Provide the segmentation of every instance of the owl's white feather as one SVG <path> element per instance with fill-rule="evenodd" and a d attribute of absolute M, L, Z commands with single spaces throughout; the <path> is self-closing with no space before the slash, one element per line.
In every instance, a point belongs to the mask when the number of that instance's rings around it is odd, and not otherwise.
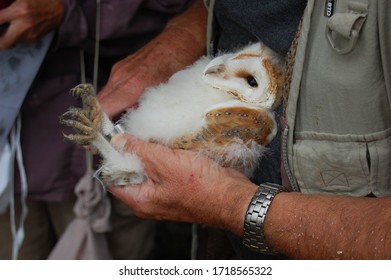
<path fill-rule="evenodd" d="M 276 134 L 277 128 L 272 110 L 279 98 L 279 81 L 282 65 L 280 57 L 260 42 L 248 46 L 240 51 L 221 55 L 215 58 L 204 57 L 185 69 L 173 75 L 166 83 L 147 89 L 139 101 L 138 109 L 131 109 L 121 117 L 120 123 L 125 132 L 144 140 L 157 142 L 170 146 L 175 146 L 179 139 L 188 136 L 195 136 L 190 140 L 197 144 L 198 138 L 207 142 L 198 151 L 211 157 L 219 163 L 225 165 L 240 169 L 250 176 L 265 148 L 263 143 L 269 143 Z M 109 134 L 114 126 L 104 113 L 99 128 L 102 132 L 92 138 L 91 142 L 100 152 L 104 159 L 102 167 L 103 175 L 107 184 L 140 184 L 145 177 L 142 164 L 137 157 L 115 150 L 103 136 Z M 221 126 L 225 129 L 230 124 L 224 123 L 222 114 L 230 114 L 238 111 L 247 109 L 251 113 L 260 111 L 263 118 L 270 120 L 269 124 L 272 128 L 269 134 L 263 142 L 253 140 L 251 129 L 254 129 L 254 122 L 249 130 L 250 140 L 243 139 L 239 135 L 245 135 L 246 126 L 235 131 L 235 124 L 231 130 L 221 131 L 213 138 L 209 138 L 212 130 L 211 123 L 215 122 L 215 128 Z M 247 118 L 252 122 L 258 121 L 258 115 L 249 115 L 239 112 L 238 118 Z M 219 145 L 207 145 L 209 140 L 215 141 L 219 136 L 229 140 Z M 82 136 L 72 135 L 67 137 L 76 142 L 85 136 L 81 132 Z M 78 130 L 83 130 L 71 120 L 66 124 L 72 126 Z M 82 87 L 80 91 L 89 93 L 90 87 Z M 82 102 L 90 102 L 95 104 L 95 100 L 84 98 Z M 80 115 L 70 112 L 76 118 L 81 120 Z M 212 116 L 209 112 L 215 112 L 216 116 Z M 243 126 L 243 121 L 238 124 Z M 83 123 L 82 126 L 90 126 Z M 182 142 L 187 143 L 188 139 Z"/>
<path fill-rule="evenodd" d="M 276 100 L 276 93 L 271 93 L 268 87 L 270 78 L 264 67 L 260 63 L 260 59 L 271 59 L 273 64 L 281 67 L 281 58 L 271 50 L 260 43 L 255 43 L 238 52 L 226 54 L 213 59 L 206 57 L 201 58 L 191 66 L 173 75 L 168 82 L 147 90 L 140 99 L 140 106 L 135 110 L 131 109 L 120 119 L 126 132 L 144 140 L 153 139 L 165 144 L 169 144 L 171 140 L 200 130 L 206 124 L 202 121 L 206 112 L 217 107 L 226 106 L 250 106 L 266 108 L 271 108 Z M 243 75 L 246 73 L 254 77 L 258 84 L 257 88 L 252 87 L 248 84 L 247 77 L 237 76 L 238 73 Z M 211 71 L 214 67 L 224 67 L 221 71 Z"/>
<path fill-rule="evenodd" d="M 202 118 L 210 106 L 231 100 L 235 97 L 227 93 L 219 90 L 210 86 L 204 82 L 202 73 L 207 65 L 211 61 L 208 57 L 203 57 L 193 65 L 173 75 L 168 82 L 147 90 L 140 99 L 139 105 L 136 110 L 130 110 L 122 117 L 120 122 L 124 127 L 126 132 L 139 138 L 145 140 L 149 140 L 153 139 L 165 144 L 169 144 L 171 140 L 200 130 L 203 125 Z"/>

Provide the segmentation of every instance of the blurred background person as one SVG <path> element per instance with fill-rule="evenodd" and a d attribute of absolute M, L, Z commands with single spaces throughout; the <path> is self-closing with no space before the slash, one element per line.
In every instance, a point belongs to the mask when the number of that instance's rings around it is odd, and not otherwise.
<path fill-rule="evenodd" d="M 188 8 L 190 0 L 128 0 L 88 1 L 68 0 L 16 0 L 7 7 L 0 10 L 0 23 L 6 23 L 0 34 L 0 50 L 10 49 L 20 42 L 37 42 L 49 32 L 54 31 L 55 35 L 47 54 L 33 83 L 27 94 L 20 112 L 21 120 L 21 144 L 23 156 L 23 163 L 27 178 L 28 193 L 27 200 L 28 214 L 24 224 L 25 236 L 18 255 L 19 259 L 46 259 L 69 223 L 74 217 L 73 207 L 76 199 L 74 188 L 86 171 L 86 151 L 62 138 L 67 129 L 59 123 L 59 117 L 70 107 L 80 106 L 80 101 L 69 94 L 70 89 L 81 83 L 82 71 L 84 65 L 86 81 L 92 83 L 94 75 L 98 88 L 102 87 L 107 81 L 113 64 L 131 54 L 157 36 L 164 28 L 168 20 Z M 113 259 L 178 258 L 185 257 L 186 255 L 168 255 L 173 251 L 167 250 L 167 256 L 154 246 L 156 239 L 162 247 L 163 237 L 155 236 L 156 222 L 137 218 L 133 214 L 130 209 L 118 201 L 110 198 L 112 204 L 110 220 L 112 229 L 106 234 L 108 246 Z M 0 215 L 0 259 L 11 259 L 13 238 L 11 233 L 10 208 Z M 21 214 L 21 180 L 17 171 L 15 177 L 15 212 L 17 219 Z M 175 234 L 183 234 L 180 240 L 187 250 L 187 228 L 175 223 Z M 94 57 L 96 50 L 96 23 L 99 16 L 99 64 L 94 66 Z"/>

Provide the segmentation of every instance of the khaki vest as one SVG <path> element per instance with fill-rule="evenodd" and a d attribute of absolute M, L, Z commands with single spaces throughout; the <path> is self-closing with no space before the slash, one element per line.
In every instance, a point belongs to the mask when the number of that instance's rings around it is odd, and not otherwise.
<path fill-rule="evenodd" d="M 364 196 L 372 194 L 379 197 L 391 194 L 391 1 L 383 0 L 364 0 L 350 1 L 346 0 L 324 1 L 309 0 L 304 14 L 293 67 L 288 100 L 286 107 L 286 119 L 287 127 L 284 132 L 282 151 L 282 162 L 291 186 L 294 190 L 306 193 L 326 193 Z M 213 44 L 213 12 L 214 0 L 204 0 L 209 10 L 208 39 L 209 54 Z"/>
<path fill-rule="evenodd" d="M 379 197 L 391 195 L 391 1 L 384 0 L 336 1 L 318 1 L 310 0 L 304 14 L 298 42 L 286 110 L 286 119 L 288 127 L 285 131 L 283 142 L 283 160 L 292 188 L 305 193 L 326 193 L 364 196 L 372 194 Z"/>

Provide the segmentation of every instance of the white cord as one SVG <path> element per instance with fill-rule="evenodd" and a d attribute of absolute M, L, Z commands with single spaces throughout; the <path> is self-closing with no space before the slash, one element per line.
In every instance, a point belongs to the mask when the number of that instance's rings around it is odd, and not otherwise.
<path fill-rule="evenodd" d="M 96 18 L 95 41 L 94 59 L 93 70 L 93 87 L 97 90 L 98 82 L 99 59 L 100 36 L 100 0 L 96 0 Z M 86 74 L 85 57 L 84 50 L 80 48 L 80 56 L 81 78 L 81 83 L 86 83 Z M 93 157 L 90 151 L 86 150 L 86 164 L 87 172 L 91 172 L 93 169 L 92 162 L 93 164 Z"/>
<path fill-rule="evenodd" d="M 99 54 L 100 40 L 100 22 L 101 24 L 100 15 L 100 0 L 96 0 L 97 7 L 96 8 L 96 19 L 95 38 L 95 48 L 94 55 L 93 84 L 94 88 L 97 89 L 98 73 Z"/>
<path fill-rule="evenodd" d="M 23 163 L 23 157 L 20 139 L 22 123 L 20 113 L 12 130 L 11 135 L 11 151 L 13 158 L 16 158 L 19 170 L 21 183 L 21 201 L 22 209 L 19 220 L 19 225 L 16 229 L 15 205 L 14 196 L 14 177 L 10 178 L 11 182 L 10 203 L 10 208 L 11 230 L 13 238 L 12 253 L 12 259 L 15 260 L 17 259 L 19 251 L 24 239 L 24 222 L 28 214 L 28 209 L 26 201 L 28 192 L 27 179 L 25 169 Z M 13 170 L 13 161 L 11 167 Z M 14 175 L 14 172 L 10 173 Z"/>

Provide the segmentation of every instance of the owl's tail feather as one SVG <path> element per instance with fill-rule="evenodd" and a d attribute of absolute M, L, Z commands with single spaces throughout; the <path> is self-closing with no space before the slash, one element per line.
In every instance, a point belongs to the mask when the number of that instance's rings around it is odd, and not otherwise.
<path fill-rule="evenodd" d="M 252 140 L 245 142 L 244 143 L 242 139 L 234 137 L 231 141 L 226 143 L 222 145 L 212 145 L 199 151 L 202 153 L 213 159 L 221 165 L 226 167 L 230 167 L 240 171 L 244 173 L 247 177 L 252 177 L 254 170 L 258 167 L 259 159 L 264 155 L 267 148 Z"/>

